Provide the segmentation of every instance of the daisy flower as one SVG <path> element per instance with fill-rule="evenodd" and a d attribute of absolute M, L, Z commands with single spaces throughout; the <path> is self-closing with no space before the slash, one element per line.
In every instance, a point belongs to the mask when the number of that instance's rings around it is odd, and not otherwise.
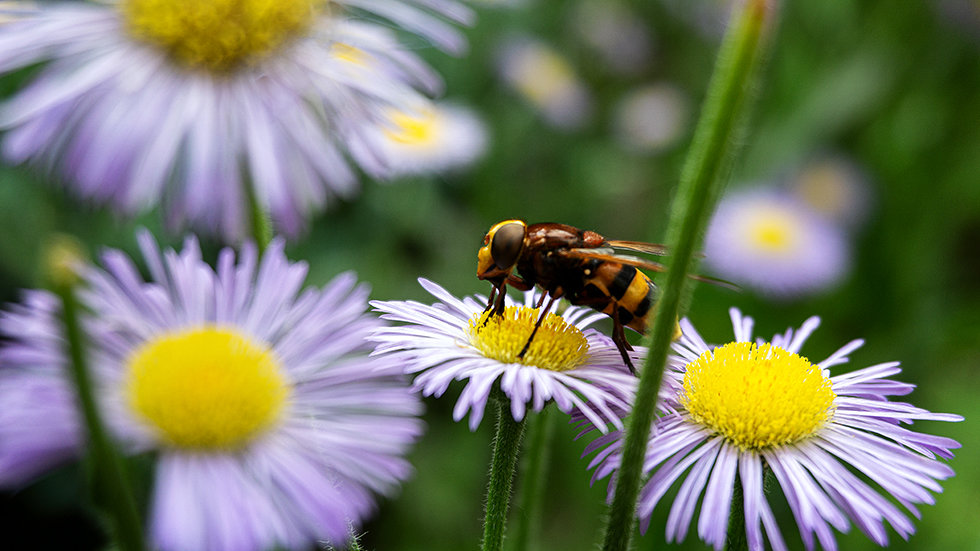
<path fill-rule="evenodd" d="M 557 127 L 569 129 L 581 126 L 589 117 L 591 109 L 591 99 L 587 89 L 567 59 L 551 47 L 538 40 L 527 37 L 514 37 L 502 47 L 498 60 L 498 70 L 504 81 L 534 107 L 540 111 L 548 122 Z"/>
<path fill-rule="evenodd" d="M 91 314 L 81 320 L 89 343 L 91 376 L 107 427 L 127 453 L 156 452 L 156 474 L 148 518 L 150 539 L 161 550 L 260 550 L 274 548 L 304 549 L 321 540 L 341 545 L 375 507 L 375 494 L 390 494 L 412 470 L 403 455 L 420 434 L 420 402 L 390 358 L 368 356 L 365 337 L 383 323 L 366 312 L 367 289 L 345 273 L 321 289 L 301 289 L 307 266 L 286 260 L 281 239 L 273 241 L 260 260 L 254 246 L 245 246 L 238 259 L 230 248 L 220 252 L 216 271 L 202 261 L 198 244 L 190 238 L 181 252 L 159 250 L 149 233 L 140 235 L 140 244 L 151 281 L 145 283 L 134 263 L 118 250 L 104 254 L 104 268 L 86 268 L 80 299 Z M 12 307 L 0 317 L 0 331 L 7 341 L 0 352 L 0 486 L 18 486 L 59 463 L 81 455 L 85 439 L 60 328 L 58 300 L 48 292 L 30 292 L 23 304 Z"/>
<path fill-rule="evenodd" d="M 897 362 L 889 362 L 830 377 L 830 368 L 847 363 L 847 355 L 864 344 L 860 339 L 850 342 L 817 364 L 799 354 L 804 342 L 820 323 L 816 316 L 766 342 L 752 337 L 753 320 L 731 309 L 735 341 L 719 346 L 708 345 L 686 319 L 682 321 L 683 336 L 675 343 L 667 380 L 674 390 L 660 394 L 666 413 L 657 418 L 649 439 L 644 469 L 651 476 L 641 491 L 637 512 L 645 530 L 656 505 L 678 480 L 684 478 L 667 518 L 666 535 L 668 541 L 684 540 L 700 498 L 701 504 L 697 530 L 700 538 L 718 550 L 724 548 L 734 485 L 739 481 L 743 492 L 746 536 L 750 550 L 764 549 L 763 530 L 773 549 L 787 549 L 763 488 L 764 472 L 770 469 L 789 504 L 806 548 L 814 549 L 814 535 L 824 549 L 836 549 L 832 527 L 845 533 L 852 522 L 879 546 L 888 543 L 885 521 L 904 539 L 914 532 L 914 525 L 892 500 L 918 517 L 917 504 L 935 502 L 929 491 L 942 492 L 939 482 L 953 475 L 952 469 L 935 457 L 951 458 L 959 443 L 948 438 L 914 432 L 902 426 L 917 420 L 962 421 L 959 415 L 933 413 L 904 402 L 891 401 L 889 397 L 909 394 L 914 386 L 886 378 L 901 372 Z M 617 432 L 590 446 L 589 451 L 600 451 L 591 464 L 598 479 L 617 470 L 623 441 Z"/>
<path fill-rule="evenodd" d="M 824 216 L 849 228 L 859 226 L 867 217 L 871 201 L 868 178 L 860 166 L 842 156 L 827 156 L 811 161 L 802 167 L 790 182 L 790 190 L 803 201 Z"/>
<path fill-rule="evenodd" d="M 427 102 L 410 109 L 389 109 L 381 121 L 372 122 L 364 131 L 364 137 L 369 143 L 367 149 L 380 155 L 385 172 L 375 176 L 392 177 L 419 174 L 431 174 L 464 167 L 476 161 L 485 151 L 487 139 L 485 125 L 473 111 L 460 105 Z"/>
<path fill-rule="evenodd" d="M 596 53 L 603 68 L 611 73 L 628 76 L 637 75 L 648 67 L 654 48 L 649 30 L 643 19 L 626 4 L 617 0 L 580 0 L 573 8 L 571 24 L 584 43 Z"/>
<path fill-rule="evenodd" d="M 689 103 L 687 98 L 678 87 L 667 83 L 659 83 L 640 87 L 626 94 L 614 107 L 614 127 L 616 137 L 627 149 L 642 153 L 662 151 L 672 146 L 689 128 Z"/>
<path fill-rule="evenodd" d="M 821 291 L 838 283 L 849 269 L 850 249 L 843 228 L 834 224 L 794 197 L 775 189 L 752 189 L 728 194 L 720 202 L 709 223 L 705 238 L 704 251 L 706 264 L 721 277 L 774 298 L 788 298 Z"/>
<path fill-rule="evenodd" d="M 410 301 L 374 301 L 370 304 L 387 320 L 402 323 L 378 329 L 369 339 L 378 343 L 375 354 L 403 365 L 406 373 L 415 375 L 414 387 L 426 396 L 441 396 L 454 379 L 466 382 L 454 409 L 454 420 L 459 421 L 469 412 L 469 428 L 475 431 L 483 416 L 492 389 L 496 383 L 509 400 L 514 421 L 523 421 L 527 408 L 539 412 L 552 400 L 562 412 L 570 413 L 575 410 L 603 431 L 607 422 L 622 429 L 622 422 L 616 411 L 625 407 L 635 391 L 635 377 L 629 373 L 611 339 L 588 326 L 606 315 L 572 305 L 559 314 L 549 313 L 534 337 L 525 355 L 519 357 L 540 313 L 534 306 L 540 296 L 537 290 L 525 292 L 523 305 L 514 304 L 509 297 L 505 314 L 493 317 L 484 312 L 488 297 L 478 295 L 459 299 L 431 281 L 420 279 L 421 286 L 439 301 L 431 305 Z M 641 351 L 632 352 L 638 363 Z"/>
<path fill-rule="evenodd" d="M 356 177 L 345 159 L 345 138 L 358 123 L 380 117 L 383 110 L 419 101 L 419 91 L 437 91 L 440 79 L 415 55 L 400 45 L 391 26 L 366 21 L 364 11 L 389 20 L 393 25 L 422 36 L 450 52 L 462 52 L 466 43 L 450 22 L 469 22 L 473 13 L 451 0 L 109 0 L 96 3 L 76 2 L 44 5 L 33 14 L 0 26 L 0 74 L 42 64 L 28 86 L 0 106 L 0 130 L 4 130 L 3 155 L 11 162 L 31 162 L 61 179 L 76 193 L 131 214 L 161 204 L 169 224 L 184 224 L 231 239 L 240 239 L 247 232 L 252 202 L 271 214 L 278 229 L 291 236 L 302 230 L 306 217 L 336 197 L 351 197 L 356 191 Z"/>

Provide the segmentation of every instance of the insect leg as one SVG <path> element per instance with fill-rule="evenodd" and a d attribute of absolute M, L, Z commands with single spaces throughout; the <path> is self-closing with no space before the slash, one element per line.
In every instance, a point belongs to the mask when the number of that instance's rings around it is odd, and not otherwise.
<path fill-rule="evenodd" d="M 502 281 L 497 288 L 497 294 L 495 302 L 494 301 L 493 315 L 503 315 L 505 308 L 506 288 L 506 284 Z"/>
<path fill-rule="evenodd" d="M 495 298 L 498 290 L 498 286 L 494 285 L 489 296 L 488 303 L 482 313 L 485 313 L 490 310 L 494 303 Z"/>
<path fill-rule="evenodd" d="M 538 301 L 536 307 L 540 309 L 545 297 L 549 297 L 550 299 L 547 307 L 540 311 L 539 316 L 531 333 L 526 343 L 518 355 L 518 358 L 523 358 L 529 347 L 538 329 L 552 307 L 557 297 L 551 295 L 547 293 L 543 293 Z"/>
<path fill-rule="evenodd" d="M 626 365 L 632 374 L 636 375 L 636 371 L 628 354 L 628 350 L 634 350 L 625 337 L 624 327 L 617 315 L 612 315 L 613 327 L 612 340 L 616 345 Z"/>

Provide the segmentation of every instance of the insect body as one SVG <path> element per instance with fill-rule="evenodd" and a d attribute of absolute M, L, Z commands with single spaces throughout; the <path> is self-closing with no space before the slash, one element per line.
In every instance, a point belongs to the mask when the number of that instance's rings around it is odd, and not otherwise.
<path fill-rule="evenodd" d="M 538 303 L 539 308 L 547 295 L 550 299 L 519 356 L 523 356 L 547 312 L 558 298 L 566 298 L 571 304 L 587 306 L 610 316 L 613 322 L 613 339 L 629 369 L 636 373 L 627 352 L 632 349 L 624 334 L 624 326 L 645 333 L 658 291 L 653 282 L 636 267 L 662 271 L 662 265 L 631 256 L 616 254 L 616 248 L 652 254 L 665 254 L 664 246 L 640 242 L 608 240 L 598 233 L 563 224 L 551 223 L 528 224 L 519 220 L 506 220 L 493 226 L 486 235 L 478 256 L 478 277 L 494 284 L 486 310 L 493 309 L 493 315 L 503 314 L 506 285 L 526 291 L 537 285 L 545 291 Z"/>

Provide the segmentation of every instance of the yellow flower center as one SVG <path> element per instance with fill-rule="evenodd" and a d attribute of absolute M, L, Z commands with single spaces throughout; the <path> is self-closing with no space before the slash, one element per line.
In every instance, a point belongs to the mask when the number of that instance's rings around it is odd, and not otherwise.
<path fill-rule="evenodd" d="M 798 223 L 785 213 L 773 211 L 762 213 L 754 217 L 749 223 L 747 230 L 748 241 L 755 248 L 763 252 L 778 253 L 784 253 L 793 249 L 797 241 Z"/>
<path fill-rule="evenodd" d="M 161 47 L 182 63 L 216 72 L 230 71 L 242 65 L 259 60 L 308 30 L 315 19 L 318 8 L 325 4 L 325 0 L 122 0 L 121 7 L 123 18 L 130 32 L 137 38 Z"/>
<path fill-rule="evenodd" d="M 142 344 L 129 358 L 125 391 L 129 407 L 153 427 L 164 441 L 175 447 L 203 450 L 233 449 L 242 447 L 275 423 L 283 409 L 289 394 L 288 384 L 272 351 L 264 345 L 232 330 L 212 327 L 166 334 Z"/>
<path fill-rule="evenodd" d="M 385 127 L 384 133 L 390 140 L 407 145 L 424 145 L 432 142 L 436 134 L 438 119 L 433 109 L 426 109 L 416 112 L 392 111 L 387 118 L 391 125 Z"/>
<path fill-rule="evenodd" d="M 530 337 L 539 314 L 539 308 L 510 306 L 501 316 L 492 316 L 490 312 L 476 315 L 469 322 L 469 342 L 486 357 L 505 363 L 518 363 L 554 371 L 566 371 L 581 365 L 589 350 L 589 344 L 580 329 L 569 324 L 560 316 L 549 313 L 540 326 L 523 357 L 518 357 Z"/>
<path fill-rule="evenodd" d="M 753 343 L 734 342 L 705 352 L 695 361 L 687 365 L 683 383 L 685 392 L 681 397 L 681 402 L 694 420 L 720 434 L 742 449 L 762 449 L 794 443 L 814 434 L 833 414 L 835 395 L 830 380 L 822 374 L 820 367 L 812 364 L 805 358 L 768 343 L 758 346 Z"/>

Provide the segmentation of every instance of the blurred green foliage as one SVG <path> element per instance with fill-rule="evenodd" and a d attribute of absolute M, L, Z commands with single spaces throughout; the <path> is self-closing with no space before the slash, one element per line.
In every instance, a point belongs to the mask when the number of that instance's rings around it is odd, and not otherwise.
<path fill-rule="evenodd" d="M 933 506 L 925 506 L 911 542 L 893 542 L 897 549 L 980 549 L 980 481 L 980 432 L 974 428 L 980 405 L 980 209 L 980 7 L 974 0 L 911 0 L 900 2 L 787 2 L 746 143 L 731 186 L 776 179 L 825 152 L 850 158 L 868 175 L 873 197 L 869 220 L 853 234 L 856 250 L 852 273 L 839 288 L 803 300 L 773 302 L 752 294 L 700 285 L 688 314 L 710 342 L 731 337 L 727 309 L 734 304 L 756 319 L 759 334 L 770 335 L 817 313 L 824 321 L 803 352 L 820 359 L 854 337 L 868 342 L 851 356 L 853 368 L 894 360 L 903 361 L 902 379 L 920 386 L 909 399 L 925 409 L 963 414 L 965 423 L 916 425 L 919 430 L 951 436 L 964 445 L 951 464 L 957 473 Z M 341 271 L 352 270 L 373 286 L 373 298 L 430 300 L 415 281 L 424 275 L 459 295 L 489 291 L 475 276 L 476 249 L 489 225 L 506 218 L 570 223 L 619 238 L 659 241 L 694 117 L 679 143 L 655 155 L 627 151 L 612 138 L 612 105 L 626 92 L 645 83 L 671 82 L 698 104 L 706 87 L 719 37 L 696 23 L 684 10 L 718 8 L 713 23 L 722 23 L 726 10 L 713 1 L 633 2 L 631 6 L 652 31 L 654 55 L 637 75 L 617 76 L 582 40 L 571 21 L 577 1 L 528 1 L 512 6 L 480 6 L 469 55 L 454 59 L 427 48 L 422 52 L 445 77 L 448 98 L 470 104 L 488 120 L 492 142 L 484 159 L 466 173 L 385 183 L 364 180 L 362 195 L 317 217 L 307 235 L 289 246 L 290 257 L 310 262 L 309 283 L 319 285 Z M 417 472 L 394 499 L 383 501 L 362 542 L 365 549 L 390 550 L 474 549 L 478 546 L 491 424 L 490 418 L 474 433 L 450 419 L 455 387 L 443 399 L 427 399 L 427 432 L 411 456 Z M 123 221 L 96 207 L 83 205 L 27 169 L 0 166 L 0 298 L 17 301 L 20 289 L 39 285 L 38 254 L 51 231 L 68 232 L 84 240 L 93 255 L 104 245 L 135 251 L 134 227 L 147 226 L 166 243 L 179 244 L 183 236 L 166 232 L 155 213 Z M 496 49 L 515 33 L 531 33 L 564 53 L 590 88 L 595 104 L 591 122 L 575 131 L 555 130 L 499 80 L 494 70 Z M 606 482 L 591 484 L 576 431 L 559 419 L 549 475 L 541 549 L 591 549 L 601 532 Z M 30 537 L 36 545 L 96 547 L 100 541 L 97 522 L 82 514 L 77 467 L 68 467 L 15 494 L 4 496 L 0 516 L 8 542 Z M 662 544 L 667 508 L 661 506 L 637 548 L 705 548 L 692 534 L 683 546 Z M 785 503 L 776 495 L 777 513 L 790 548 L 803 548 Z M 855 528 L 839 538 L 841 549 L 871 549 L 874 545 Z M 0 81 L 0 92 L 10 93 L 12 78 Z M 221 245 L 205 243 L 212 254 Z"/>

